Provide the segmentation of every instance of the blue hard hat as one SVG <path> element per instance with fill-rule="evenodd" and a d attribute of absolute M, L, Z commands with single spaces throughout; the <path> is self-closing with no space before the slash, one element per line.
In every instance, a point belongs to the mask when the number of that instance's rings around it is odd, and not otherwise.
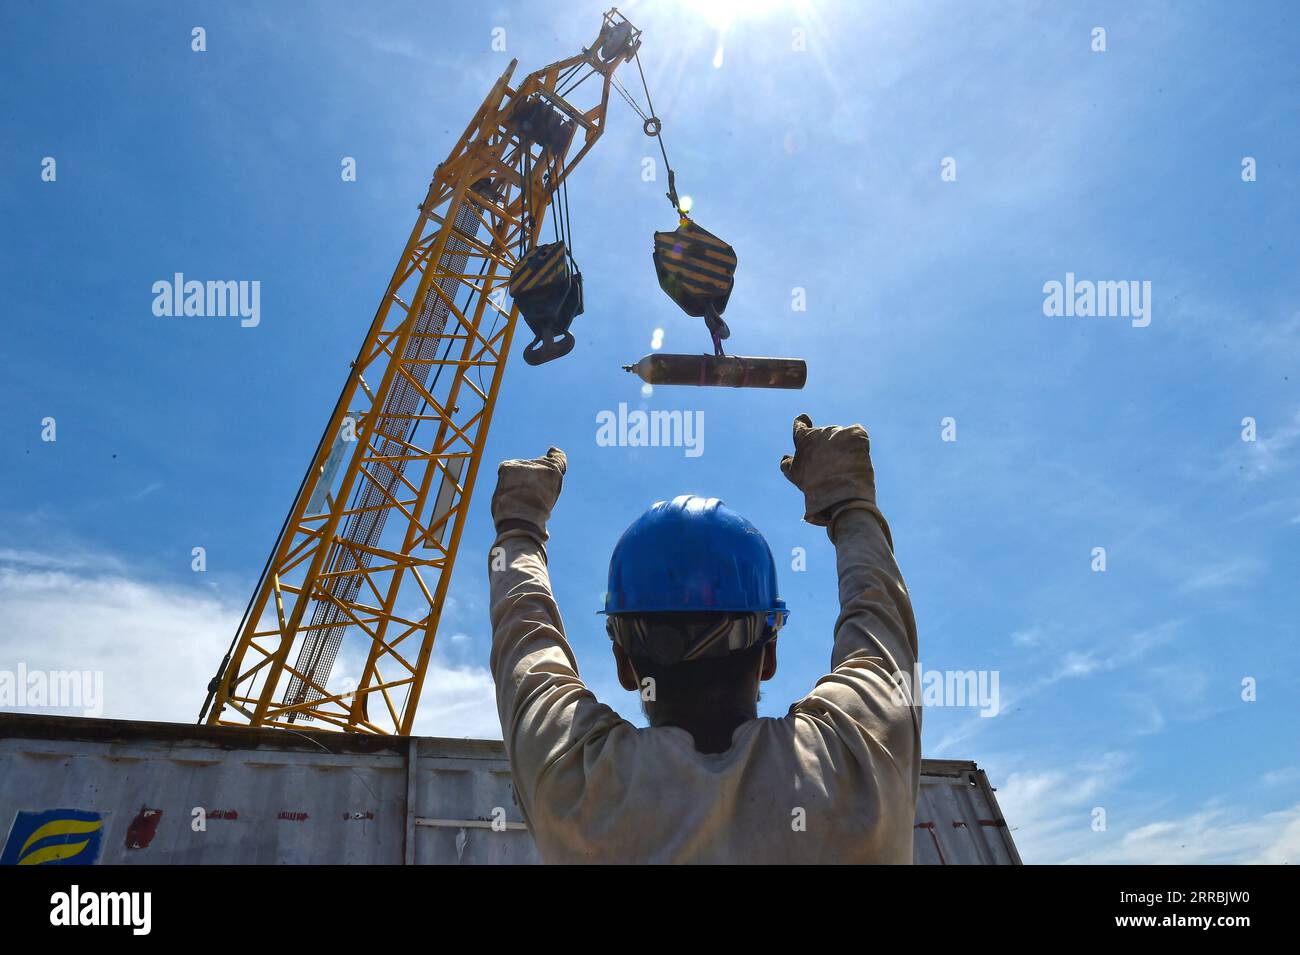
<path fill-rule="evenodd" d="M 775 563 L 767 543 L 754 525 L 716 498 L 681 495 L 668 502 L 656 502 L 621 535 L 611 557 L 604 613 L 627 614 L 677 612 L 766 613 L 772 629 L 780 629 L 788 615 L 784 601 L 778 597 Z"/>

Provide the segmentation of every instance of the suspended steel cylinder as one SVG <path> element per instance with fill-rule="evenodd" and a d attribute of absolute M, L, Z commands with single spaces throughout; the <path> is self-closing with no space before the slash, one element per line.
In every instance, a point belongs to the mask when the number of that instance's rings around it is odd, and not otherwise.
<path fill-rule="evenodd" d="M 718 356 L 702 354 L 649 354 L 635 364 L 622 366 L 650 385 L 676 385 L 800 389 L 805 386 L 807 374 L 806 363 L 801 359 L 734 356 Z"/>

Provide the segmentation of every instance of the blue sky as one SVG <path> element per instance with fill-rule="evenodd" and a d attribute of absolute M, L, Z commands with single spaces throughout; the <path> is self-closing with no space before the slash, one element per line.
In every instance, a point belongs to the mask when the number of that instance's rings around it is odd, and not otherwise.
<path fill-rule="evenodd" d="M 721 497 L 755 522 L 772 544 L 792 617 L 761 712 L 780 715 L 826 668 L 836 607 L 833 551 L 777 468 L 795 413 L 871 430 L 880 500 L 914 599 L 925 668 L 998 672 L 1002 710 L 991 719 L 966 706 L 925 712 L 925 755 L 974 759 L 988 770 L 1028 861 L 1294 861 L 1300 850 L 1300 749 L 1297 745 L 1300 396 L 1297 8 L 1288 3 L 761 3 L 627 2 L 619 7 L 645 32 L 642 54 L 680 189 L 694 197 L 696 220 L 735 245 L 741 262 L 727 316 L 735 353 L 805 356 L 810 382 L 802 393 L 659 388 L 647 397 L 619 366 L 645 354 L 658 327 L 665 351 L 703 351 L 707 336 L 657 289 L 650 233 L 674 226 L 662 181 L 642 181 L 642 159 L 657 152 L 631 111 L 615 99 L 607 133 L 570 182 L 575 252 L 587 282 L 574 353 L 541 369 L 511 358 L 488 446 L 488 462 L 564 447 L 571 467 L 552 525 L 551 573 L 585 677 L 602 698 L 639 720 L 634 698 L 618 689 L 599 618 L 608 553 L 621 530 L 649 503 L 687 491 Z M 404 242 L 431 174 L 511 56 L 523 72 L 570 54 L 594 37 L 602 8 L 525 2 L 345 4 L 7 4 L 0 8 L 5 134 L 0 140 L 6 376 L 0 533 L 0 667 L 104 669 L 106 716 L 193 720 Z M 477 489 L 418 729 L 429 735 L 498 735 L 486 671 L 490 466 Z M 262 322 L 154 316 L 151 284 L 178 271 L 194 278 L 260 280 Z M 597 447 L 596 415 L 619 405 L 703 412 L 705 449 Z M 1152 321 L 1044 315 L 1044 282 L 1078 279 L 1150 281 Z M 191 572 L 191 547 L 207 548 L 208 572 Z M 357 182 L 340 180 L 341 157 L 357 158 Z M 192 27 L 207 29 L 207 52 L 190 51 Z M 807 549 L 807 571 L 789 569 L 794 547 Z M 40 440 L 45 417 L 56 418 L 58 441 Z M 42 182 L 43 157 L 57 160 L 57 180 Z M 957 441 L 940 440 L 943 418 L 955 418 Z M 1242 181 L 1242 158 L 1255 158 L 1257 181 Z M 1093 547 L 1106 548 L 1106 571 L 1093 571 Z M 490 49 L 496 27 L 505 28 L 506 53 Z"/>

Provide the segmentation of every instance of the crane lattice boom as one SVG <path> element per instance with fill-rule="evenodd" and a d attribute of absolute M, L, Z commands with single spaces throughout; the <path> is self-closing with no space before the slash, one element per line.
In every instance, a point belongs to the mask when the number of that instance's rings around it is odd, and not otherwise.
<path fill-rule="evenodd" d="M 517 62 L 510 62 L 433 178 L 419 215 L 232 646 L 212 683 L 200 718 L 214 724 L 285 727 L 305 721 L 352 732 L 410 734 L 519 313 L 512 302 L 506 311 L 505 289 L 513 267 L 534 245 L 552 196 L 601 135 L 615 68 L 636 56 L 641 34 L 615 10 L 609 11 L 591 48 L 528 75 L 516 88 L 509 85 Z M 344 643 L 367 650 L 359 678 L 345 682 L 333 672 Z M 575 105 L 580 90 L 592 106 Z"/>

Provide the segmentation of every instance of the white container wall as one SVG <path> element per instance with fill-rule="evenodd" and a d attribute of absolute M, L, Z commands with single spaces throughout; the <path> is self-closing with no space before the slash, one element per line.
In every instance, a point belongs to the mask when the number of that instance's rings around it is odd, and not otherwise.
<path fill-rule="evenodd" d="M 0 713 L 0 863 L 51 861 L 164 864 L 455 864 L 536 863 L 539 859 L 513 798 L 509 768 L 500 741 L 359 736 L 325 732 L 242 729 Z M 1020 860 L 984 772 L 968 761 L 924 760 L 915 834 L 915 862 L 933 864 L 1018 864 Z"/>

